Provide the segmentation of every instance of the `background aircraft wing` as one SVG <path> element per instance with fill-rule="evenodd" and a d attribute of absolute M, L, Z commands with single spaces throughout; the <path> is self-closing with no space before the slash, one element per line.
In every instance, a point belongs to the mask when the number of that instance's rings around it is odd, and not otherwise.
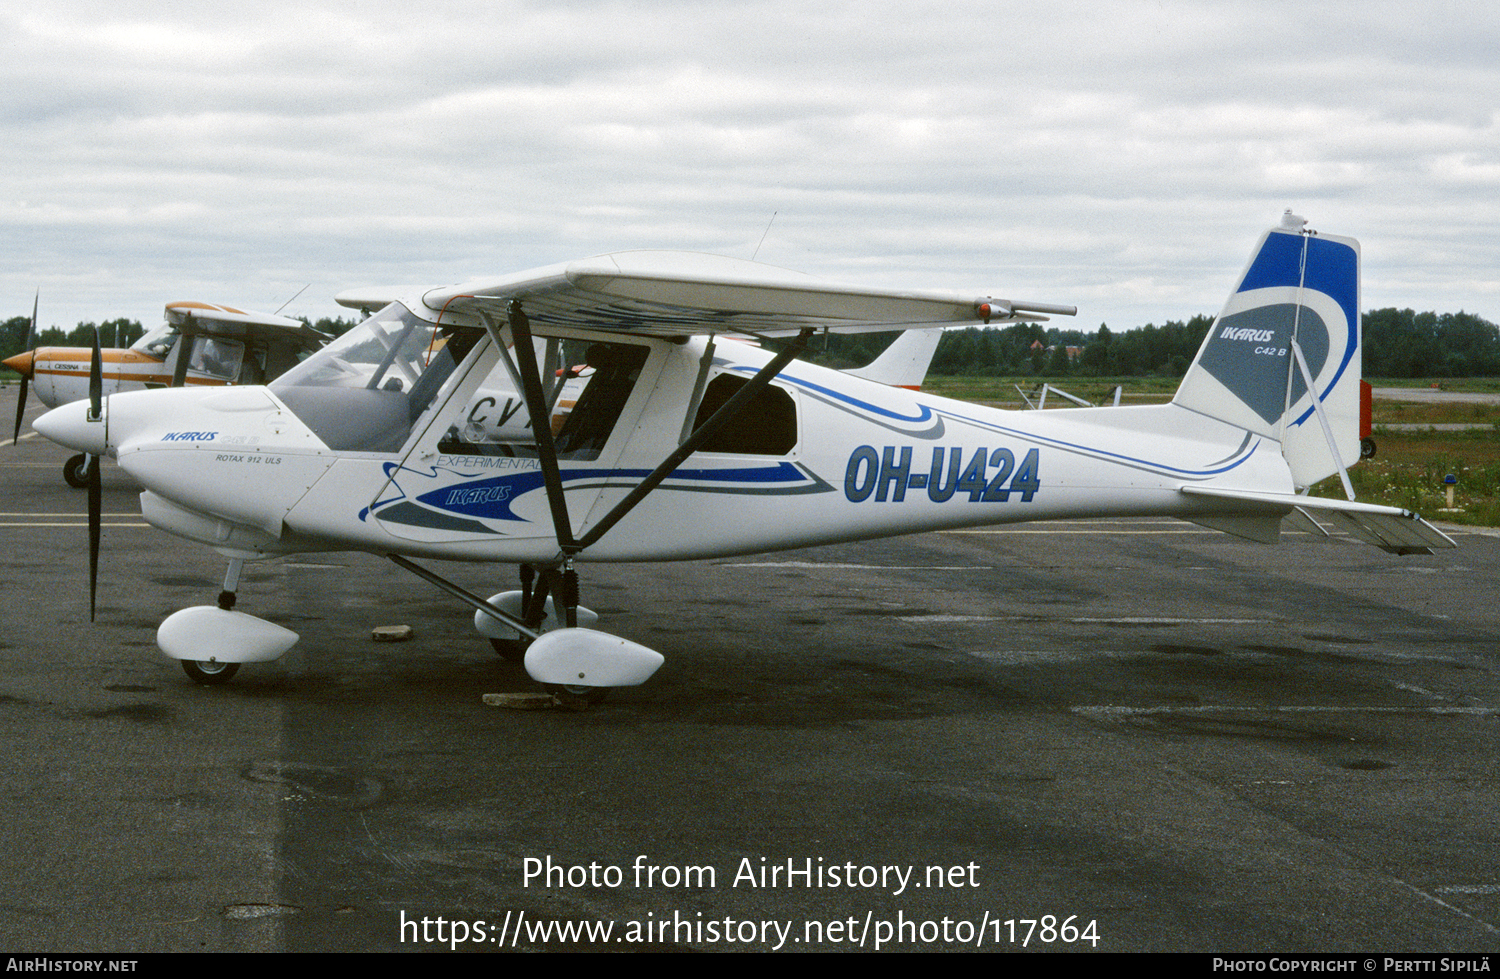
<path fill-rule="evenodd" d="M 312 329 L 299 320 L 277 315 L 245 311 L 231 307 L 191 301 L 169 302 L 165 308 L 166 321 L 179 328 L 190 327 L 194 332 L 237 337 L 293 337 L 308 349 L 316 349 L 326 343 L 329 337 Z"/>
<path fill-rule="evenodd" d="M 662 251 L 635 251 L 609 254 L 490 280 L 477 280 L 427 291 L 421 300 L 431 310 L 476 314 L 482 311 L 502 323 L 508 301 L 520 300 L 532 323 L 627 334 L 666 336 L 736 332 L 767 336 L 791 334 L 809 326 L 840 332 L 864 332 L 920 327 L 1044 320 L 1047 314 L 1075 315 L 1076 307 L 1015 301 L 953 291 L 886 290 L 835 283 L 765 264 L 705 254 Z"/>

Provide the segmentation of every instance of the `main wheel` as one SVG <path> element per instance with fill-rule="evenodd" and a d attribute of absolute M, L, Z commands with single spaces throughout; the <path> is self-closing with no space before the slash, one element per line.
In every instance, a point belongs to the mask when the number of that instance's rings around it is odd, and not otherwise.
<path fill-rule="evenodd" d="M 181 660 L 180 662 L 186 674 L 197 683 L 205 685 L 217 685 L 229 682 L 236 673 L 240 665 L 239 663 L 221 663 L 214 661 L 201 661 Z"/>
<path fill-rule="evenodd" d="M 611 688 L 579 685 L 545 684 L 546 689 L 565 707 L 575 710 L 585 710 L 594 704 L 601 702 L 607 697 Z"/>
<path fill-rule="evenodd" d="M 507 662 L 518 663 L 524 660 L 526 650 L 530 644 L 531 640 L 527 638 L 517 639 L 495 639 L 491 638 L 490 642 L 495 652 Z"/>
<path fill-rule="evenodd" d="M 86 454 L 78 454 L 71 457 L 66 461 L 63 472 L 64 478 L 68 485 L 77 489 L 82 489 L 88 486 L 87 466 L 88 460 Z M 99 464 L 96 459 L 93 464 Z"/>

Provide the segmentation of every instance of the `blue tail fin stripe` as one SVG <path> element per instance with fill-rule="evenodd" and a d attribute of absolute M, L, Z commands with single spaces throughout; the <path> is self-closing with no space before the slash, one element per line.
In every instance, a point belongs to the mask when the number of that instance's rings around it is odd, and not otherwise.
<path fill-rule="evenodd" d="M 1346 245 L 1312 236 L 1278 232 L 1270 234 L 1246 274 L 1238 291 L 1243 292 L 1263 288 L 1304 286 L 1327 295 L 1339 305 L 1351 327 L 1337 370 L 1319 397 L 1324 399 L 1339 383 L 1357 350 L 1360 325 L 1358 306 L 1358 278 L 1356 253 Z M 1313 415 L 1314 409 L 1310 407 L 1291 423 L 1300 425 Z M 1302 252 L 1304 241 L 1307 245 L 1306 282 L 1302 281 Z"/>

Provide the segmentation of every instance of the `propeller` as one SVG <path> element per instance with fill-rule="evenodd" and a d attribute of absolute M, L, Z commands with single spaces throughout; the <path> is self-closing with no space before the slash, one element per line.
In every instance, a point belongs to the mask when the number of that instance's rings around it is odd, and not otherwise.
<path fill-rule="evenodd" d="M 29 386 L 30 373 L 22 373 L 21 377 L 13 438 L 13 444 L 17 444 L 22 423 Z M 39 289 L 34 299 L 34 305 L 26 342 L 24 349 L 28 351 L 34 351 L 37 317 L 37 305 L 39 298 Z"/>
<path fill-rule="evenodd" d="M 89 460 L 88 499 L 90 590 L 90 622 L 95 620 L 99 551 L 100 547 L 102 498 L 101 475 L 101 459 L 96 456 Z M 94 332 L 90 371 L 89 396 L 90 405 L 89 418 L 92 422 L 102 420 L 102 358 L 99 333 L 96 325 Z"/>

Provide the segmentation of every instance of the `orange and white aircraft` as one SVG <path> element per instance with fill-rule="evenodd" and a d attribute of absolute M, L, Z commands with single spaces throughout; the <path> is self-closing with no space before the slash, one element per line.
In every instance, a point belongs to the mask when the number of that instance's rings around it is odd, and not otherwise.
<path fill-rule="evenodd" d="M 268 383 L 331 339 L 295 319 L 205 303 L 183 301 L 166 304 L 164 322 L 128 348 L 101 349 L 103 394 L 168 387 Z M 91 350 L 85 347 L 45 347 L 29 349 L 2 362 L 23 377 L 13 438 L 18 440 L 29 387 L 35 389 L 38 399 L 50 409 L 89 397 Z M 89 457 L 81 454 L 69 459 L 63 470 L 66 481 L 77 489 L 86 486 Z M 34 304 L 28 348 L 35 342 L 36 308 Z"/>

